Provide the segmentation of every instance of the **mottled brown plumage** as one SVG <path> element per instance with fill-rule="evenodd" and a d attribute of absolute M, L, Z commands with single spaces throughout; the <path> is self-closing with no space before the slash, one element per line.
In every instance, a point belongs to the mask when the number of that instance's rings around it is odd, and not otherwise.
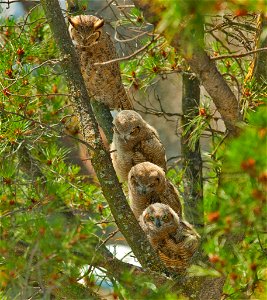
<path fill-rule="evenodd" d="M 114 167 L 118 176 L 121 181 L 126 181 L 131 168 L 137 164 L 142 162 L 149 161 L 161 167 L 166 171 L 166 161 L 165 150 L 159 138 L 157 131 L 151 126 L 136 112 L 132 110 L 123 110 L 114 118 L 114 128 L 113 141 L 111 147 L 112 152 L 111 155 Z"/>
<path fill-rule="evenodd" d="M 166 178 L 164 170 L 158 166 L 152 163 L 148 162 L 144 162 L 133 166 L 129 173 L 128 180 L 129 193 L 130 205 L 137 219 L 149 205 L 157 202 L 166 204 L 170 206 L 181 218 L 182 216 L 182 207 L 179 199 L 179 195 L 177 190 L 171 182 Z"/>
<path fill-rule="evenodd" d="M 146 233 L 151 244 L 167 267 L 171 268 L 177 272 L 184 272 L 189 265 L 191 258 L 198 248 L 200 239 L 198 234 L 189 223 L 181 219 L 170 206 L 160 203 L 155 203 L 146 208 L 139 219 L 140 224 L 145 233 Z"/>
<path fill-rule="evenodd" d="M 92 15 L 80 15 L 69 18 L 69 32 L 77 51 L 80 61 L 81 69 L 89 95 L 95 100 L 100 101 L 107 105 L 111 109 L 130 109 L 133 108 L 122 84 L 119 65 L 117 61 L 104 65 L 93 65 L 96 63 L 101 63 L 118 58 L 117 57 L 116 50 L 110 36 L 103 30 L 104 21 Z"/>

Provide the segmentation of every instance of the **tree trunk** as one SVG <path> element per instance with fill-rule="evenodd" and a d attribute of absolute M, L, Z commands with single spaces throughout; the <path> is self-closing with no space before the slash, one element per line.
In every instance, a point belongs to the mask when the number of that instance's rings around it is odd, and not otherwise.
<path fill-rule="evenodd" d="M 257 83 L 266 85 L 267 75 L 267 51 L 261 51 L 255 55 L 254 61 L 253 66 L 254 64 L 252 75 L 255 79 Z M 262 13 L 259 17 L 258 24 L 258 37 L 256 43 L 256 49 L 258 48 L 262 48 L 267 47 L 267 37 L 266 33 L 267 27 L 267 20 Z"/>
<path fill-rule="evenodd" d="M 184 189 L 185 213 L 186 219 L 193 225 L 203 227 L 203 192 L 202 169 L 202 160 L 200 150 L 200 142 L 197 141 L 193 152 L 188 145 L 188 141 L 191 131 L 189 131 L 186 135 L 181 137 L 181 147 L 185 172 L 183 177 Z M 183 74 L 183 85 L 182 108 L 184 117 L 182 119 L 182 125 L 185 125 L 198 114 L 198 108 L 200 101 L 200 93 L 199 80 L 190 74 Z M 193 114 L 196 110 L 197 112 Z"/>

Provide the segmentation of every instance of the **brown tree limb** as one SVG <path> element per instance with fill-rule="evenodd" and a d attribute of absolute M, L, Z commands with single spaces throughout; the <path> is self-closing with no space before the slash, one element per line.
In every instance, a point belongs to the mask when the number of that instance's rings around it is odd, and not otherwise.
<path fill-rule="evenodd" d="M 91 154 L 92 163 L 102 188 L 103 193 L 108 203 L 117 225 L 122 233 L 125 237 L 129 245 L 140 262 L 146 268 L 150 268 L 156 271 L 164 271 L 165 267 L 159 260 L 141 228 L 135 218 L 128 204 L 114 170 L 109 153 L 105 150 L 91 106 L 90 102 L 80 69 L 77 54 L 69 36 L 59 4 L 57 0 L 42 0 L 41 2 L 53 35 L 62 55 L 65 59 L 62 63 L 62 67 L 72 96 L 72 100 L 78 117 L 80 121 L 82 133 L 86 141 L 94 150 Z"/>
<path fill-rule="evenodd" d="M 183 166 L 185 170 L 183 178 L 184 186 L 185 215 L 186 219 L 193 225 L 202 227 L 204 223 L 203 200 L 203 189 L 202 166 L 202 160 L 200 150 L 200 144 L 199 139 L 196 143 L 195 150 L 190 149 L 188 142 L 192 130 L 191 130 L 181 137 L 181 150 L 183 158 Z M 200 93 L 199 80 L 191 74 L 187 74 L 183 73 L 183 85 L 182 108 L 183 112 L 182 123 L 184 126 L 198 114 L 198 107 L 200 103 Z M 196 113 L 191 113 L 196 111 Z"/>
<path fill-rule="evenodd" d="M 177 35 L 169 42 L 176 50 L 182 54 L 194 73 L 199 77 L 201 83 L 209 94 L 214 102 L 225 123 L 226 128 L 229 130 L 230 135 L 236 135 L 238 132 L 237 123 L 241 121 L 241 117 L 238 102 L 234 94 L 217 68 L 215 63 L 201 47 L 199 47 L 198 43 L 193 47 L 191 55 L 186 55 L 181 52 L 181 46 L 179 42 L 182 39 Z M 155 26 L 160 22 L 160 12 L 164 11 L 164 7 L 160 8 L 155 0 L 148 1 L 138 0 L 133 0 L 135 6 L 141 10 L 144 14 L 145 18 Z"/>

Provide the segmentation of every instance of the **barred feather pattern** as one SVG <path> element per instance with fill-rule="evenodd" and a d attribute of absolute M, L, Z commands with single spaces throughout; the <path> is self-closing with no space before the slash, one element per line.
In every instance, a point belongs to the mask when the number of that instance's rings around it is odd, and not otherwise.
<path fill-rule="evenodd" d="M 190 263 L 192 257 L 198 248 L 200 240 L 200 236 L 189 223 L 181 219 L 170 206 L 160 203 L 155 203 L 147 207 L 139 219 L 140 224 L 147 236 L 151 244 L 158 254 L 160 258 L 167 267 L 178 273 L 185 272 Z"/>
<path fill-rule="evenodd" d="M 114 119 L 114 128 L 113 141 L 111 145 L 111 156 L 114 168 L 118 176 L 121 181 L 127 181 L 129 173 L 132 167 L 139 163 L 147 161 L 151 162 L 161 167 L 166 171 L 166 162 L 165 149 L 161 142 L 157 131 L 151 126 L 136 112 L 132 110 L 123 110 L 117 114 L 117 115 Z"/>
<path fill-rule="evenodd" d="M 102 102 L 107 105 L 111 109 L 132 109 L 132 105 L 128 96 L 122 83 L 120 69 L 119 65 L 117 61 L 102 65 L 95 65 L 98 63 L 103 63 L 117 58 L 117 55 L 115 47 L 110 37 L 103 29 L 104 21 L 92 15 L 79 15 L 74 17 L 69 18 L 69 33 L 74 44 L 80 61 L 81 71 L 89 94 L 94 100 Z"/>
<path fill-rule="evenodd" d="M 144 162 L 134 166 L 130 171 L 128 178 L 129 195 L 130 203 L 133 212 L 137 219 L 150 204 L 157 203 L 161 203 L 169 205 L 178 215 L 182 219 L 182 207 L 178 191 L 170 181 L 166 178 L 164 170 L 160 167 L 152 163 L 148 162 Z"/>

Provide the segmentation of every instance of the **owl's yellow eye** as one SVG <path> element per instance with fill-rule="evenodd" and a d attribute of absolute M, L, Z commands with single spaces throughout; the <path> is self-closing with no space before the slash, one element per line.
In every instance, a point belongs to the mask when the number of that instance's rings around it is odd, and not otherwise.
<path fill-rule="evenodd" d="M 150 221 L 154 221 L 154 217 L 152 216 L 149 217 Z"/>
<path fill-rule="evenodd" d="M 168 216 L 166 215 L 165 214 L 162 218 L 162 220 L 166 221 L 167 219 L 168 221 Z"/>

